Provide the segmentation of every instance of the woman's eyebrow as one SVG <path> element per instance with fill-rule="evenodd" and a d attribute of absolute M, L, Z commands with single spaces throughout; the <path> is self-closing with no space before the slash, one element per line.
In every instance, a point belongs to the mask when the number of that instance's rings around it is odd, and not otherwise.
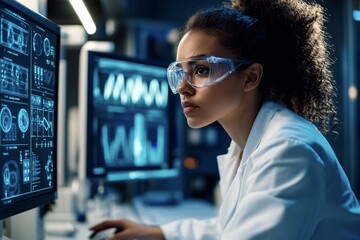
<path fill-rule="evenodd" d="M 199 54 L 197 55 L 191 56 L 191 57 L 180 60 L 176 60 L 179 62 L 185 61 L 188 60 L 199 60 L 197 59 L 207 57 L 210 55 L 203 54 Z"/>

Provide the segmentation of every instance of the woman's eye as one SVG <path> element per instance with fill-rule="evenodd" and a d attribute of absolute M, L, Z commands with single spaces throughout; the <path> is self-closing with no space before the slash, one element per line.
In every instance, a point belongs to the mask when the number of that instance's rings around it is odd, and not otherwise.
<path fill-rule="evenodd" d="M 194 72 L 195 75 L 200 76 L 208 76 L 209 72 L 209 69 L 206 67 L 199 66 L 197 67 L 196 68 Z"/>

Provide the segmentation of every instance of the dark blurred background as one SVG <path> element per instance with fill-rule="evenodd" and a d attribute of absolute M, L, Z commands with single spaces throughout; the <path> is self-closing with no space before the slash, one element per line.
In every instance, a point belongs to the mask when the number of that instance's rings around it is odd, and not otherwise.
<path fill-rule="evenodd" d="M 117 52 L 131 56 L 151 60 L 169 62 L 175 60 L 175 53 L 177 30 L 181 28 L 186 18 L 199 9 L 220 5 L 225 1 L 217 0 L 184 0 L 180 1 L 166 0 L 84 0 L 97 26 L 97 32 L 93 35 L 83 34 L 84 41 L 110 41 L 114 43 Z M 355 10 L 360 10 L 360 1 L 346 1 L 331 0 L 318 2 L 326 8 L 328 20 L 326 26 L 330 32 L 333 49 L 331 54 L 334 61 L 333 68 L 334 76 L 338 89 L 338 111 L 339 125 L 334 129 L 337 133 L 332 133 L 326 136 L 335 150 L 338 157 L 347 174 L 358 197 L 360 197 L 360 169 L 358 149 L 359 123 L 358 124 L 359 110 L 357 92 L 357 87 L 359 83 L 359 42 L 360 22 L 356 20 Z M 215 156 L 226 152 L 230 140 L 217 123 L 200 130 L 189 129 L 184 122 L 185 135 L 184 146 L 185 151 L 182 161 L 182 172 L 184 181 L 184 192 L 186 196 L 205 199 L 212 202 L 212 191 L 218 180 L 218 175 Z M 67 62 L 67 109 L 78 106 L 78 72 L 79 54 L 82 44 L 78 42 L 74 43 L 65 41 L 63 45 L 63 57 Z M 47 17 L 63 27 L 81 24 L 69 2 L 64 0 L 47 0 Z M 183 118 L 181 112 L 178 117 Z"/>

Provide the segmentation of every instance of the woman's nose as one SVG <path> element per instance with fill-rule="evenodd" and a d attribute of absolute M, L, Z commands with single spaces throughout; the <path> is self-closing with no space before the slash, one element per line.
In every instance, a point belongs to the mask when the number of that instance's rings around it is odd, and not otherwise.
<path fill-rule="evenodd" d="M 179 94 L 186 95 L 190 95 L 194 93 L 195 89 L 189 84 L 185 78 L 183 78 L 183 79 L 179 86 L 178 90 Z"/>

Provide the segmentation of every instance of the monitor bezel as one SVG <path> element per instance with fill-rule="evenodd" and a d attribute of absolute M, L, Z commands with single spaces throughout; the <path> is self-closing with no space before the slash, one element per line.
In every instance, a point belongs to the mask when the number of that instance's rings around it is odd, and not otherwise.
<path fill-rule="evenodd" d="M 57 122 L 58 116 L 57 112 L 58 108 L 57 102 L 58 103 L 59 95 L 58 91 L 59 71 L 60 47 L 60 27 L 55 23 L 41 15 L 31 10 L 20 3 L 16 1 L 12 0 L 0 0 L 0 6 L 19 13 L 24 17 L 55 34 L 57 39 L 56 44 L 57 53 L 55 57 L 55 60 L 57 64 L 55 75 L 54 90 L 54 102 L 57 104 L 54 104 L 54 139 L 57 140 L 57 128 L 58 124 Z M 18 201 L 9 205 L 0 205 L 0 221 L 7 218 L 21 213 L 44 205 L 53 202 L 57 197 L 57 190 L 58 192 L 57 183 L 57 146 L 56 142 L 53 146 L 53 152 L 54 162 L 53 160 L 54 171 L 53 188 L 50 190 L 43 190 L 38 193 L 34 193 L 29 198 Z"/>
<path fill-rule="evenodd" d="M 123 181 L 165 178 L 177 177 L 179 174 L 178 169 L 175 164 L 176 150 L 173 151 L 175 143 L 176 133 L 171 129 L 175 129 L 176 120 L 174 119 L 175 113 L 175 95 L 172 95 L 169 89 L 169 99 L 167 112 L 168 114 L 168 130 L 167 137 L 169 148 L 167 152 L 167 165 L 165 168 L 159 167 L 124 167 L 123 169 L 119 169 L 115 171 L 109 171 L 102 174 L 95 175 L 92 171 L 92 167 L 89 161 L 92 161 L 91 151 L 93 142 L 91 137 L 86 136 L 86 145 L 85 149 L 86 153 L 85 160 L 86 158 L 86 178 L 92 180 L 99 180 L 109 182 L 119 182 Z M 87 134 L 91 133 L 92 131 L 93 104 L 92 99 L 93 87 L 91 79 L 92 69 L 88 66 L 93 66 L 92 62 L 94 58 L 105 58 L 145 65 L 164 68 L 165 70 L 167 68 L 167 64 L 162 62 L 155 61 L 126 56 L 126 55 L 114 52 L 103 52 L 91 50 L 87 52 L 87 91 L 86 112 L 87 116 L 85 129 Z"/>

